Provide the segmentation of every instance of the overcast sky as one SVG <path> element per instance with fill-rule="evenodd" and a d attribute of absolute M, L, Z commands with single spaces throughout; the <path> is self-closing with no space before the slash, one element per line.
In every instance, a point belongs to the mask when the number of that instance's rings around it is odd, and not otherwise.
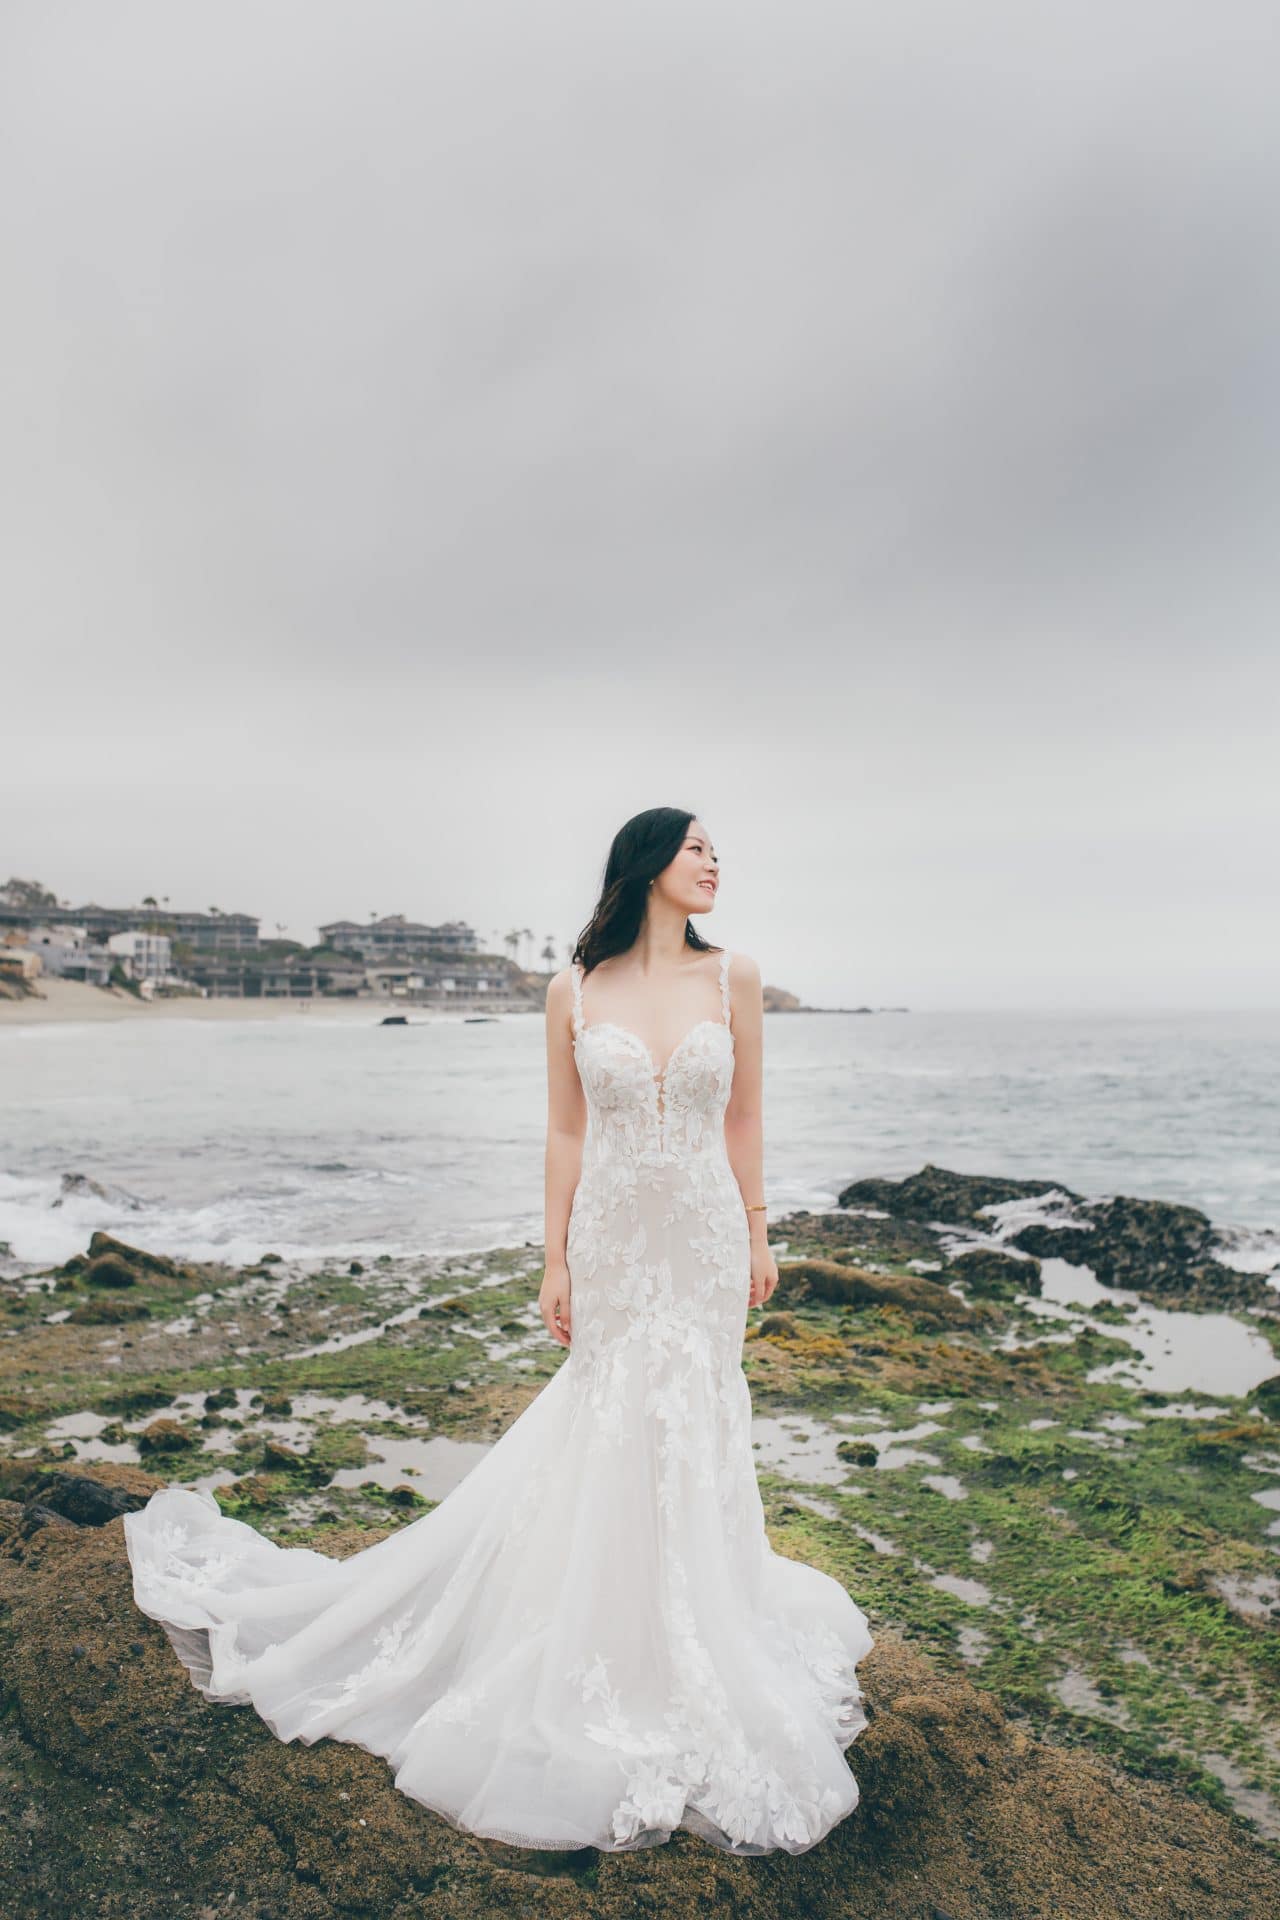
<path fill-rule="evenodd" d="M 1179 0 L 718 4 L 489 4 L 9 0 L 0 16 L 0 624 L 5 646 L 0 866 L 75 901 L 170 900 L 253 912 L 307 940 L 322 919 L 390 912 L 573 938 L 589 914 L 612 831 L 643 806 L 691 806 L 718 843 L 724 887 L 707 931 L 813 1002 L 961 1005 L 1263 1005 L 1280 1000 L 1280 560 L 1280 94 L 1273 6 Z"/>

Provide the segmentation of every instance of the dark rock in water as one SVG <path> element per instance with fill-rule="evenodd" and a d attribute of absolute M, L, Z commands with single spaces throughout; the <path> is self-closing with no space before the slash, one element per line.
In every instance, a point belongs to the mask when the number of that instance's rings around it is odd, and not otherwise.
<path fill-rule="evenodd" d="M 974 1297 L 1012 1300 L 1017 1293 L 1039 1296 L 1042 1291 L 1041 1269 L 1038 1259 L 1022 1258 L 995 1248 L 973 1248 L 956 1254 L 950 1261 L 945 1271 L 946 1279 L 959 1279 Z"/>
<path fill-rule="evenodd" d="M 897 1181 L 874 1177 L 853 1182 L 838 1195 L 839 1207 L 872 1206 L 909 1219 L 957 1224 L 980 1224 L 980 1209 L 1020 1198 L 1033 1198 L 1055 1191 L 1073 1200 L 1078 1197 L 1053 1180 L 1024 1180 L 961 1174 L 928 1164 L 918 1173 Z"/>
<path fill-rule="evenodd" d="M 1060 1225 L 1053 1226 L 1042 1222 L 1031 1223 L 1011 1236 L 1009 1244 L 1039 1259 L 1060 1258 L 1078 1264 L 1088 1264 L 1092 1240 L 1087 1226 L 1082 1220 L 1077 1226 L 1065 1221 Z"/>
<path fill-rule="evenodd" d="M 799 1324 L 794 1312 L 776 1312 L 765 1315 L 759 1322 L 759 1338 L 784 1337 L 794 1337 L 799 1331 Z"/>
<path fill-rule="evenodd" d="M 403 1027 L 409 1024 L 407 1017 L 403 1015 L 390 1015 L 384 1017 L 379 1024 L 384 1027 Z"/>
<path fill-rule="evenodd" d="M 179 1278 L 183 1269 L 171 1258 L 134 1247 L 98 1230 L 91 1237 L 88 1252 L 89 1263 L 108 1255 L 113 1255 L 140 1273 Z"/>
<path fill-rule="evenodd" d="M 59 1197 L 52 1202 L 52 1209 L 60 1208 L 68 1199 L 79 1197 L 90 1197 L 99 1199 L 131 1211 L 140 1211 L 144 1204 L 139 1198 L 118 1188 L 105 1185 L 81 1173 L 65 1173 L 61 1176 Z"/>
<path fill-rule="evenodd" d="M 1237 1821 L 1155 1779 L 1132 1779 L 1110 1763 L 1036 1740 L 958 1672 L 940 1670 L 881 1626 L 863 1668 L 869 1724 L 848 1754 L 863 1800 L 816 1849 L 757 1862 L 728 1860 L 684 1833 L 667 1846 L 595 1861 L 592 1877 L 581 1877 L 581 1855 L 542 1851 L 544 1878 L 529 1880 L 526 1851 L 478 1841 L 397 1791 L 387 1762 L 350 1743 L 280 1743 L 249 1706 L 209 1705 L 194 1688 L 159 1626 L 138 1616 L 121 1527 L 46 1526 L 24 1541 L 20 1509 L 0 1516 L 0 1686 L 6 1705 L 3 1754 L 7 1819 L 0 1834 L 0 1910 L 58 1920 L 109 1912 L 113 1920 L 172 1920 L 214 1911 L 289 1919 L 476 1920 L 479 1915 L 554 1912 L 563 1920 L 624 1920 L 642 1910 L 680 1919 L 715 1908 L 748 1920 L 922 1920 L 937 1910 L 959 1916 L 1070 1916 L 1072 1920 L 1222 1920 L 1280 1912 L 1280 1862 Z"/>
<path fill-rule="evenodd" d="M 272 1438 L 266 1441 L 263 1449 L 262 1464 L 267 1470 L 288 1470 L 299 1467 L 304 1464 L 304 1457 L 294 1449 L 278 1439 Z"/>
<path fill-rule="evenodd" d="M 853 1182 L 838 1195 L 841 1209 L 865 1206 L 882 1209 L 896 1220 L 991 1229 L 993 1222 L 984 1209 L 1013 1200 L 1056 1196 L 1065 1203 L 1053 1220 L 1031 1221 L 1009 1236 L 1008 1244 L 1038 1260 L 1057 1258 L 1089 1267 L 1102 1284 L 1158 1295 L 1164 1303 L 1225 1310 L 1246 1307 L 1280 1315 L 1280 1295 L 1260 1276 L 1239 1273 L 1213 1258 L 1214 1232 L 1207 1216 L 1188 1206 L 1122 1196 L 1088 1203 L 1060 1182 L 963 1175 L 931 1165 L 899 1181 L 874 1178 Z M 830 1216 L 844 1222 L 841 1232 L 856 1233 L 879 1224 L 847 1214 Z M 809 1216 L 795 1216 L 808 1233 Z"/>
<path fill-rule="evenodd" d="M 854 1466 L 867 1467 L 875 1467 L 878 1463 L 879 1456 L 877 1448 L 867 1440 L 855 1439 L 842 1440 L 837 1444 L 836 1451 L 838 1457 Z"/>
<path fill-rule="evenodd" d="M 1280 1312 L 1280 1298 L 1261 1276 L 1240 1273 L 1215 1261 L 1213 1227 L 1207 1216 L 1190 1206 L 1118 1195 L 1106 1200 L 1081 1204 L 1075 1209 L 1080 1225 L 1031 1223 L 1012 1236 L 1012 1244 L 1041 1259 L 1057 1257 L 1089 1268 L 1102 1284 L 1159 1296 L 1166 1303 L 1225 1309 L 1259 1307 L 1270 1313 Z"/>
<path fill-rule="evenodd" d="M 1080 1209 L 1092 1225 L 1085 1260 L 1099 1280 L 1111 1286 L 1138 1286 L 1159 1290 L 1173 1282 L 1181 1283 L 1188 1270 L 1208 1260 L 1213 1231 L 1207 1216 L 1192 1207 L 1120 1196 Z"/>

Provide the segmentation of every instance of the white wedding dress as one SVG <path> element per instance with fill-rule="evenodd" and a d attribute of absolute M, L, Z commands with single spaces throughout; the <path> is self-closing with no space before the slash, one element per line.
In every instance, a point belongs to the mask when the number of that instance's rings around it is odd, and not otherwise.
<path fill-rule="evenodd" d="M 645 1043 L 625 1027 L 583 1021 L 581 971 L 573 967 L 573 1047 L 590 1117 L 567 1234 L 572 1344 L 558 1371 L 467 1476 L 429 1513 L 346 1560 L 276 1545 L 195 1489 L 164 1488 L 124 1521 L 138 1607 L 162 1623 L 195 1684 L 210 1701 L 251 1704 L 281 1740 L 354 1742 L 391 1762 L 397 1787 L 462 1830 L 524 1847 L 625 1849 L 665 1842 L 679 1826 L 734 1854 L 807 1850 L 857 1805 L 858 1788 L 843 1753 L 866 1724 L 855 1667 L 873 1645 L 864 1615 L 835 1578 L 770 1548 L 755 1473 L 742 1345 L 749 1293 L 749 1232 L 741 1194 L 726 1155 L 722 1120 L 735 1068 L 725 953 L 720 967 L 721 1017 L 696 1023 L 658 1074 Z"/>

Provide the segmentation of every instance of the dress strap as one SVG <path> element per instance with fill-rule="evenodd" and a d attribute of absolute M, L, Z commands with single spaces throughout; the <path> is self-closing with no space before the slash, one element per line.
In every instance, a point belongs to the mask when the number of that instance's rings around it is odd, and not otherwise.
<path fill-rule="evenodd" d="M 571 963 L 572 999 L 572 1027 L 574 1038 L 579 1037 L 583 1029 L 582 974 L 580 963 L 575 960 Z"/>
<path fill-rule="evenodd" d="M 722 954 L 720 968 L 720 988 L 723 1023 L 726 1027 L 730 1025 L 730 1001 L 728 975 L 731 953 L 726 949 Z"/>

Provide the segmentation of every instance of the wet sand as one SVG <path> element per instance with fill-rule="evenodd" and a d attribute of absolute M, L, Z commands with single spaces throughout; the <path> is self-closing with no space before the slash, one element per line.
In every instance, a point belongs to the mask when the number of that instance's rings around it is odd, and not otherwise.
<path fill-rule="evenodd" d="M 400 1002 L 368 998 L 207 998 L 182 996 L 143 1001 L 119 988 L 100 988 L 74 981 L 51 978 L 40 981 L 39 995 L 15 1000 L 0 997 L 0 1027 L 56 1023 L 181 1019 L 243 1021 L 364 1017 L 373 1023 L 388 1014 L 404 1014 L 414 1023 L 440 1019 L 460 1019 L 466 1008 L 450 1014 L 431 1007 L 408 1006 Z M 493 1011 L 512 1011 L 508 1006 Z"/>

